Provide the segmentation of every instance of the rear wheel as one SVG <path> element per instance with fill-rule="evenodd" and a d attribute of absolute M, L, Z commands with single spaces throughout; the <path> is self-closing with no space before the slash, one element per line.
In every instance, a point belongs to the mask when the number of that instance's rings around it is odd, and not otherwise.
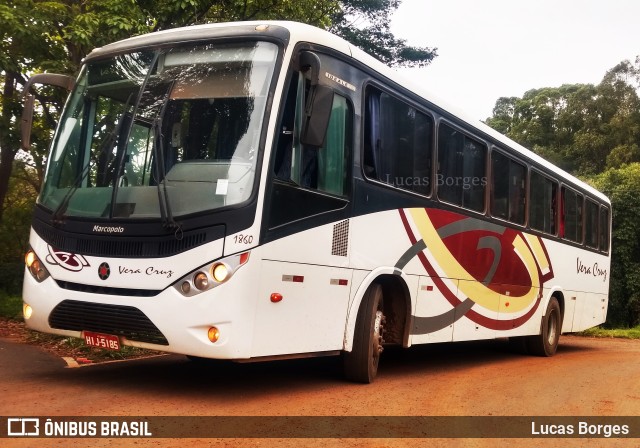
<path fill-rule="evenodd" d="M 369 287 L 364 296 L 358 312 L 354 334 L 353 346 L 352 351 L 344 353 L 344 370 L 346 378 L 353 381 L 365 383 L 370 383 L 376 378 L 380 356 L 383 350 L 383 339 L 385 319 L 383 311 L 383 300 L 382 289 L 379 284 L 374 284 Z"/>
<path fill-rule="evenodd" d="M 541 332 L 539 335 L 529 336 L 527 342 L 528 349 L 531 354 L 538 356 L 552 356 L 556 353 L 562 326 L 562 317 L 560 307 L 557 299 L 553 296 L 549 302 L 546 312 L 542 319 L 541 326 Z"/>

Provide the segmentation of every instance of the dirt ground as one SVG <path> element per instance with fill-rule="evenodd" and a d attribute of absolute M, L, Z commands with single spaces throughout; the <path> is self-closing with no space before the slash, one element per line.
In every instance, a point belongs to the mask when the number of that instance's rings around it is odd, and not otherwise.
<path fill-rule="evenodd" d="M 640 415 L 640 341 L 563 336 L 556 356 L 552 359 L 515 355 L 503 341 L 418 346 L 407 350 L 388 350 L 383 354 L 379 376 L 373 385 L 352 384 L 342 380 L 339 358 L 324 358 L 255 364 L 214 363 L 205 366 L 190 362 L 183 356 L 173 355 L 92 365 L 69 369 L 55 356 L 12 342 L 0 343 L 0 415 L 83 416 L 209 416 L 211 426 L 222 416 L 263 416 L 268 423 L 269 416 L 334 416 L 348 419 L 352 416 L 572 416 L 611 417 Z M 363 447 L 463 446 L 478 447 L 509 446 L 527 447 L 638 446 L 637 439 L 455 439 L 366 438 L 368 428 L 361 428 L 353 433 L 365 438 L 356 438 L 180 439 L 94 439 L 0 440 L 0 446 L 17 447 L 39 446 L 194 447 L 204 446 Z M 37 361 L 27 361 L 27 353 L 40 352 Z M 398 434 L 389 421 L 383 420 L 380 424 L 389 426 L 391 433 Z"/>

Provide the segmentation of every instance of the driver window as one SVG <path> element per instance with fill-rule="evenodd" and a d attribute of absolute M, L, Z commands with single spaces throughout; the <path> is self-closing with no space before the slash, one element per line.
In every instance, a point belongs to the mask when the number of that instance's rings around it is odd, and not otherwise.
<path fill-rule="evenodd" d="M 302 126 L 306 102 L 310 87 L 310 81 L 297 71 L 293 76 L 288 90 L 279 138 L 275 156 L 274 173 L 277 179 L 292 182 L 302 187 L 321 191 L 340 196 L 346 196 L 348 185 L 347 179 L 351 148 L 351 106 L 345 97 L 334 93 L 332 109 L 324 144 L 321 148 L 308 147 L 301 144 L 299 138 Z"/>

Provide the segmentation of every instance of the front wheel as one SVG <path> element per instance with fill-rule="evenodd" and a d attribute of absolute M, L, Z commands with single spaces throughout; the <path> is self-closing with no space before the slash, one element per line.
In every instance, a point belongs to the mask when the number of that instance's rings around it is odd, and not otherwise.
<path fill-rule="evenodd" d="M 558 300 L 553 296 L 549 302 L 546 312 L 542 319 L 541 326 L 541 332 L 539 335 L 529 336 L 527 341 L 528 348 L 530 353 L 537 356 L 543 356 L 548 357 L 552 356 L 556 353 L 562 326 L 562 316 Z"/>
<path fill-rule="evenodd" d="M 344 370 L 346 378 L 353 381 L 365 383 L 372 383 L 377 374 L 380 356 L 383 350 L 383 339 L 385 319 L 383 311 L 383 300 L 382 289 L 379 284 L 374 284 L 369 287 L 364 296 L 358 312 L 354 334 L 353 346 L 352 351 L 344 353 Z"/>

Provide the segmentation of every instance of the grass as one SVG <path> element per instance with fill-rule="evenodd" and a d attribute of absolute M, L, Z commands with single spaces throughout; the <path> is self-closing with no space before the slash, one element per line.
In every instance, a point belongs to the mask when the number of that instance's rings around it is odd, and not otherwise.
<path fill-rule="evenodd" d="M 20 296 L 16 296 L 8 294 L 0 290 L 0 316 L 8 319 L 15 320 L 22 319 L 22 300 Z"/>
<path fill-rule="evenodd" d="M 583 336 L 605 338 L 617 338 L 636 339 L 640 339 L 640 326 L 632 328 L 614 329 L 606 329 L 599 327 L 595 327 L 576 334 Z"/>

